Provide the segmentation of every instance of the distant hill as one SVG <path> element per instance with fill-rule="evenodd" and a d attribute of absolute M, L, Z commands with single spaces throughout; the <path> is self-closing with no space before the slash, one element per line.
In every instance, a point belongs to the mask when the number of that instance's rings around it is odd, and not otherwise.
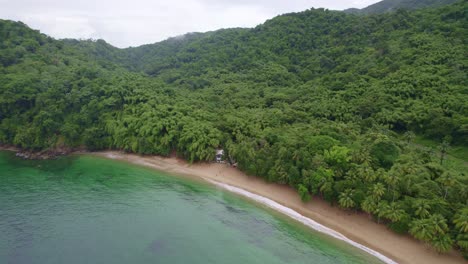
<path fill-rule="evenodd" d="M 390 12 L 399 9 L 406 9 L 411 10 L 424 8 L 431 7 L 439 7 L 445 5 L 451 4 L 459 0 L 384 0 L 374 4 L 362 9 L 352 8 L 343 11 L 347 13 L 364 14 L 376 14 Z"/>

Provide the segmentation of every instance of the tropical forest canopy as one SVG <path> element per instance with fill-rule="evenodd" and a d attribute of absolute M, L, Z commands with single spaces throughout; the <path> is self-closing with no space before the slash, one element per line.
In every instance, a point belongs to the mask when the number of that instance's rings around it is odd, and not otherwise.
<path fill-rule="evenodd" d="M 395 11 L 399 9 L 403 9 L 410 10 L 425 8 L 432 7 L 438 7 L 454 3 L 459 0 L 383 0 L 362 9 L 351 8 L 343 11 L 349 13 L 371 14 L 375 14 L 388 12 Z"/>
<path fill-rule="evenodd" d="M 118 49 L 101 40 L 55 40 L 19 22 L 0 20 L 0 143 L 36 151 L 59 148 L 115 149 L 144 154 L 170 155 L 174 153 L 192 162 L 214 160 L 215 148 L 224 148 L 227 160 L 237 162 L 240 169 L 249 174 L 294 187 L 305 201 L 316 195 L 347 209 L 364 211 L 396 232 L 407 233 L 443 252 L 454 248 L 468 254 L 468 169 L 467 1 L 460 1 L 443 7 L 413 11 L 400 10 L 377 15 L 356 15 L 343 12 L 315 9 L 279 16 L 251 29 L 228 29 L 205 33 L 194 33 L 135 48 Z"/>

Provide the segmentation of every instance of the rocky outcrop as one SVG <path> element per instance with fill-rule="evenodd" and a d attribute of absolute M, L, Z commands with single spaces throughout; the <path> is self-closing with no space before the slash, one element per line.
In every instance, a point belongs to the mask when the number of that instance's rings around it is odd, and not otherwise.
<path fill-rule="evenodd" d="M 60 156 L 66 155 L 72 152 L 72 150 L 70 149 L 65 148 L 62 148 L 58 149 L 50 149 L 38 152 L 25 150 L 16 150 L 16 156 L 24 159 L 37 160 L 41 160 L 54 159 Z"/>

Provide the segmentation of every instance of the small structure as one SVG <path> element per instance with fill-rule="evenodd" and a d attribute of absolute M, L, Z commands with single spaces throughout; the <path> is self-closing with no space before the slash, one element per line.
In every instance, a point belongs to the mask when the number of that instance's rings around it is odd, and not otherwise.
<path fill-rule="evenodd" d="M 223 160 L 224 154 L 224 150 L 222 149 L 217 149 L 216 152 L 215 161 L 219 163 L 221 163 Z"/>

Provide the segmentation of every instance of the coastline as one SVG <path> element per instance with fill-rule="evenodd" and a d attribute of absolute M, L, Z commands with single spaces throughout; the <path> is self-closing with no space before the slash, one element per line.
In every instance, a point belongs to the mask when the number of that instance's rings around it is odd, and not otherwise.
<path fill-rule="evenodd" d="M 167 158 L 156 156 L 143 156 L 115 151 L 89 152 L 83 151 L 71 152 L 71 154 L 96 156 L 130 163 L 147 167 L 175 175 L 183 176 L 204 181 L 226 190 L 246 197 L 250 199 L 268 206 L 312 228 L 342 240 L 375 256 L 387 263 L 394 261 L 398 263 L 466 263 L 459 253 L 453 250 L 446 254 L 439 254 L 422 243 L 406 235 L 399 235 L 388 229 L 383 224 L 378 224 L 371 220 L 367 214 L 350 212 L 331 205 L 319 198 L 315 197 L 308 203 L 303 203 L 296 191 L 288 186 L 266 182 L 262 178 L 249 176 L 240 171 L 225 164 L 213 163 L 204 163 L 190 164 L 179 158 Z M 18 148 L 0 146 L 0 150 L 18 151 Z M 261 200 L 270 200 L 270 204 Z"/>
<path fill-rule="evenodd" d="M 268 207 L 289 217 L 318 232 L 323 233 L 334 238 L 342 241 L 370 254 L 375 257 L 387 264 L 395 264 L 398 263 L 380 253 L 354 241 L 348 238 L 342 234 L 334 230 L 320 224 L 311 219 L 306 217 L 299 213 L 272 200 L 267 198 L 244 190 L 233 186 L 218 182 L 209 179 L 205 179 L 209 182 L 228 191 L 248 198 Z"/>
<path fill-rule="evenodd" d="M 130 163 L 147 167 L 172 174 L 202 179 L 216 186 L 225 185 L 234 187 L 262 197 L 267 198 L 304 216 L 311 219 L 321 225 L 343 235 L 347 238 L 370 249 L 375 251 L 398 263 L 414 263 L 435 264 L 444 263 L 448 264 L 455 263 L 466 263 L 460 255 L 454 250 L 445 254 L 439 254 L 422 243 L 406 235 L 399 235 L 390 230 L 385 226 L 372 221 L 367 214 L 350 212 L 330 205 L 325 201 L 315 197 L 308 203 L 303 203 L 295 190 L 291 187 L 274 183 L 269 183 L 258 177 L 248 176 L 239 170 L 225 164 L 215 163 L 204 163 L 190 164 L 181 159 L 155 156 L 143 156 L 115 151 L 105 151 L 87 154 Z M 228 188 L 221 186 L 231 192 Z"/>

